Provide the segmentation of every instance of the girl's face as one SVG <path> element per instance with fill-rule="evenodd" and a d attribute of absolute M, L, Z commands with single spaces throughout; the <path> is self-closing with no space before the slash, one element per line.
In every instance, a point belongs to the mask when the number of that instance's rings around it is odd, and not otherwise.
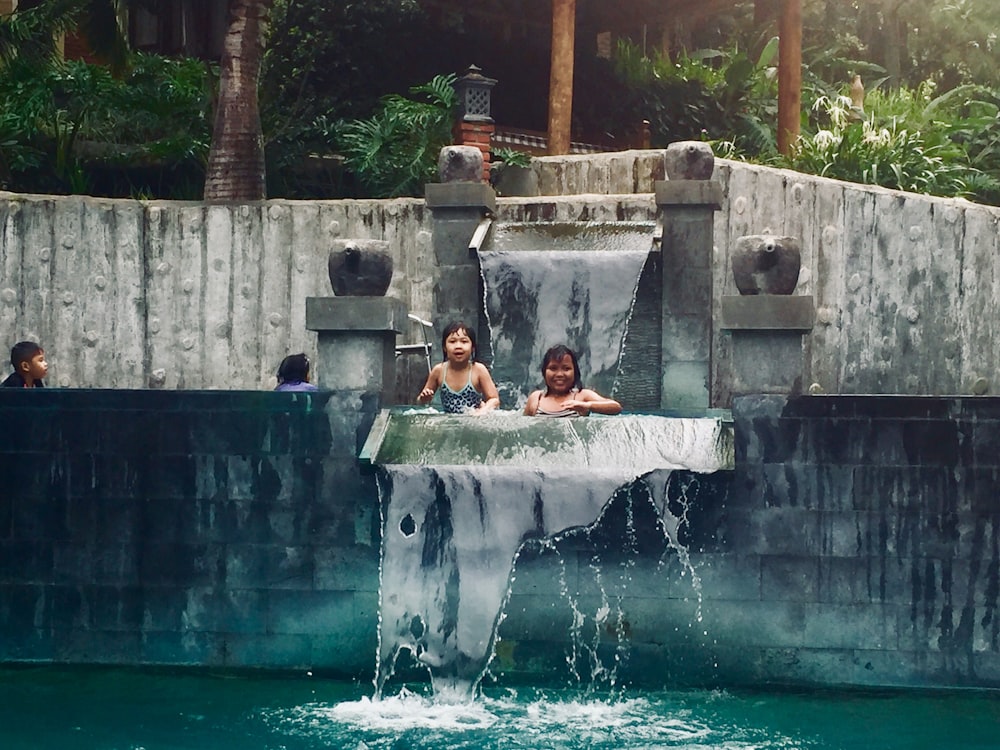
<path fill-rule="evenodd" d="M 473 346 L 472 341 L 465 329 L 459 329 L 449 335 L 445 341 L 445 351 L 447 359 L 451 362 L 457 363 L 466 362 L 471 359 L 473 352 Z"/>
<path fill-rule="evenodd" d="M 547 388 L 552 392 L 562 394 L 569 393 L 574 386 L 576 379 L 576 373 L 571 356 L 567 354 L 560 357 L 549 360 L 545 366 L 544 377 Z"/>

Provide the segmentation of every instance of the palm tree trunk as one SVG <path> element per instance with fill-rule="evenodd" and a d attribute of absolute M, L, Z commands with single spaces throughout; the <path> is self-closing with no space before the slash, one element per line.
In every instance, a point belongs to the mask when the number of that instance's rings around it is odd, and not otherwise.
<path fill-rule="evenodd" d="M 264 49 L 264 35 L 273 0 L 229 0 L 229 26 L 224 42 L 219 89 L 212 140 L 207 167 L 204 197 L 205 201 L 252 201 L 265 199 L 265 167 L 262 132 L 259 113 L 258 88 Z"/>

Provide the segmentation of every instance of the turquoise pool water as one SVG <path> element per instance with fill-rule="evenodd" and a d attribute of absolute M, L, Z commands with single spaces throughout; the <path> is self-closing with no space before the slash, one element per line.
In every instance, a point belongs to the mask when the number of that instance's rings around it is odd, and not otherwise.
<path fill-rule="evenodd" d="M 940 750 L 996 749 L 1000 744 L 1000 693 L 663 691 L 634 691 L 610 698 L 579 691 L 529 688 L 487 688 L 482 698 L 471 704 L 443 705 L 427 699 L 422 685 L 380 702 L 370 701 L 371 685 L 324 680 L 306 675 L 290 677 L 244 676 L 44 667 L 0 670 L 0 749 L 9 750 L 315 750 L 333 748 L 352 750 L 418 750 L 506 748 L 606 750 L 676 748 L 727 750 L 817 749 Z"/>

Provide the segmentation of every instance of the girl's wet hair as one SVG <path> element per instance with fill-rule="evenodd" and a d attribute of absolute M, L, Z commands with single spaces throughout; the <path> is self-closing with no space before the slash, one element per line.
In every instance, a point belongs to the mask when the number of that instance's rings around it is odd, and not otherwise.
<path fill-rule="evenodd" d="M 280 364 L 277 373 L 277 379 L 279 384 L 288 382 L 292 383 L 297 382 L 307 382 L 309 373 L 310 365 L 309 359 L 305 353 L 300 353 L 286 356 Z"/>
<path fill-rule="evenodd" d="M 545 379 L 545 371 L 549 363 L 560 360 L 566 356 L 570 357 L 574 370 L 574 380 L 573 389 L 578 390 L 582 389 L 580 369 L 576 353 L 571 349 L 563 344 L 559 344 L 548 349 L 544 354 L 542 360 L 541 371 L 543 383 Z"/>
<path fill-rule="evenodd" d="M 447 360 L 446 342 L 449 336 L 457 332 L 464 331 L 470 340 L 472 345 L 471 360 L 477 362 L 477 343 L 475 331 L 469 326 L 462 321 L 453 321 L 444 330 L 442 334 L 441 342 L 443 358 Z"/>

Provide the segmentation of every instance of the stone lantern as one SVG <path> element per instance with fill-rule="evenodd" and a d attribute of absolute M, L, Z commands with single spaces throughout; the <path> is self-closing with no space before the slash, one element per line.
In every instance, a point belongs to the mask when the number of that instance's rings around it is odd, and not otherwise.
<path fill-rule="evenodd" d="M 491 91 L 498 80 L 483 76 L 480 68 L 473 64 L 469 66 L 467 73 L 455 82 L 454 87 L 458 97 L 462 120 L 468 122 L 483 122 L 492 123 L 491 110 Z"/>

